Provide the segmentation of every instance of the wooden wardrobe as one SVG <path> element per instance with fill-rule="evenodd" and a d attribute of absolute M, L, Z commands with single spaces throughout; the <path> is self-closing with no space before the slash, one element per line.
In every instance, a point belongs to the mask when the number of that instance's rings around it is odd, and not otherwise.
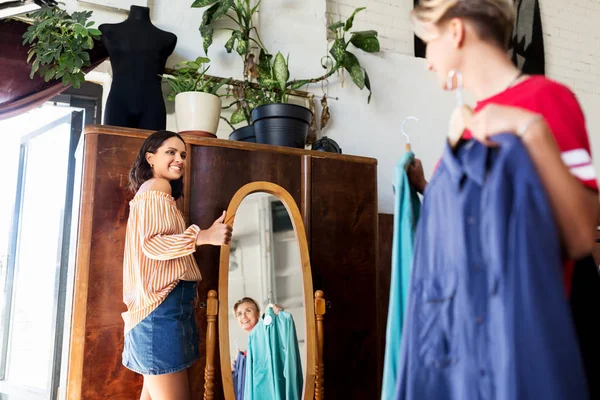
<path fill-rule="evenodd" d="M 325 334 L 325 395 L 331 399 L 375 399 L 379 397 L 385 329 L 385 322 L 376 310 L 387 306 L 387 297 L 378 294 L 377 249 L 377 164 L 375 159 L 214 139 L 185 137 L 188 148 L 188 167 L 186 171 L 184 197 L 177 202 L 188 222 L 206 228 L 226 209 L 234 193 L 245 184 L 255 181 L 268 181 L 278 184 L 290 192 L 301 211 L 307 232 L 314 289 L 324 291 L 327 299 Z M 82 174 L 78 231 L 76 245 L 74 296 L 72 314 L 67 387 L 63 389 L 69 400 L 136 399 L 141 390 L 141 378 L 121 365 L 123 340 L 122 261 L 129 202 L 134 196 L 128 189 L 128 172 L 145 138 L 153 132 L 131 129 L 93 125 L 86 128 L 79 167 Z M 195 254 L 203 277 L 199 287 L 199 296 L 205 301 L 209 290 L 218 288 L 219 247 L 201 246 Z M 195 315 L 200 328 L 200 348 L 203 356 L 193 367 L 194 399 L 201 399 L 204 385 L 206 309 L 202 302 Z M 222 398 L 221 377 L 217 376 L 216 398 Z"/>

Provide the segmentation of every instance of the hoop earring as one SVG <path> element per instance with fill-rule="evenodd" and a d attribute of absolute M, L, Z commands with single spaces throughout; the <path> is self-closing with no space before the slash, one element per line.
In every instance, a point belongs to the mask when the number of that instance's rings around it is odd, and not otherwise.
<path fill-rule="evenodd" d="M 449 71 L 446 86 L 447 90 L 453 90 L 455 89 L 456 91 L 457 102 L 459 106 L 464 103 L 463 98 L 463 75 L 459 71 L 455 70 Z M 453 79 L 456 76 L 457 85 L 456 89 L 454 87 L 454 83 Z"/>

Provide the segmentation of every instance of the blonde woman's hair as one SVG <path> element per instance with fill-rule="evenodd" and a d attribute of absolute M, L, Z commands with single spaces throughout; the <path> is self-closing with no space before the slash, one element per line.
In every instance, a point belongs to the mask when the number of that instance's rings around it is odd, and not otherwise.
<path fill-rule="evenodd" d="M 415 25 L 415 34 L 427 42 L 431 36 L 431 25 L 438 26 L 454 18 L 461 18 L 469 20 L 475 28 L 478 35 L 482 40 L 491 41 L 507 49 L 509 44 L 516 16 L 516 12 L 513 0 L 420 0 L 418 4 L 410 14 Z"/>

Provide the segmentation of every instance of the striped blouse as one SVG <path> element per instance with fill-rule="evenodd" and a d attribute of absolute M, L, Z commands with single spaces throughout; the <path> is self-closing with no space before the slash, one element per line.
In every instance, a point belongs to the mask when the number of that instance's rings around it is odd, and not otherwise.
<path fill-rule="evenodd" d="M 182 213 L 176 206 L 174 198 L 170 194 L 151 190 L 136 195 L 130 203 L 130 212 L 127 226 L 124 257 L 123 280 L 123 298 L 128 311 L 122 314 L 125 324 L 125 334 L 157 308 L 177 284 L 180 280 L 197 281 L 201 280 L 201 274 L 192 253 L 196 250 L 196 238 L 201 229 L 196 225 L 192 225 L 186 229 Z"/>

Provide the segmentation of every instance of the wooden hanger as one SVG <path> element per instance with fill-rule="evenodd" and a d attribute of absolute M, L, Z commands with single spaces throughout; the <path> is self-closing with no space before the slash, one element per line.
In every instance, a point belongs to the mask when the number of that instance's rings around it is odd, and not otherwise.
<path fill-rule="evenodd" d="M 455 70 L 451 70 L 448 75 L 447 88 L 449 90 L 456 90 L 457 100 L 457 106 L 451 115 L 449 125 L 448 140 L 452 149 L 454 149 L 462 137 L 466 128 L 469 124 L 474 112 L 472 108 L 464 103 L 463 94 L 463 81 L 462 74 Z M 455 89 L 454 88 L 454 77 L 456 77 L 457 84 Z"/>

